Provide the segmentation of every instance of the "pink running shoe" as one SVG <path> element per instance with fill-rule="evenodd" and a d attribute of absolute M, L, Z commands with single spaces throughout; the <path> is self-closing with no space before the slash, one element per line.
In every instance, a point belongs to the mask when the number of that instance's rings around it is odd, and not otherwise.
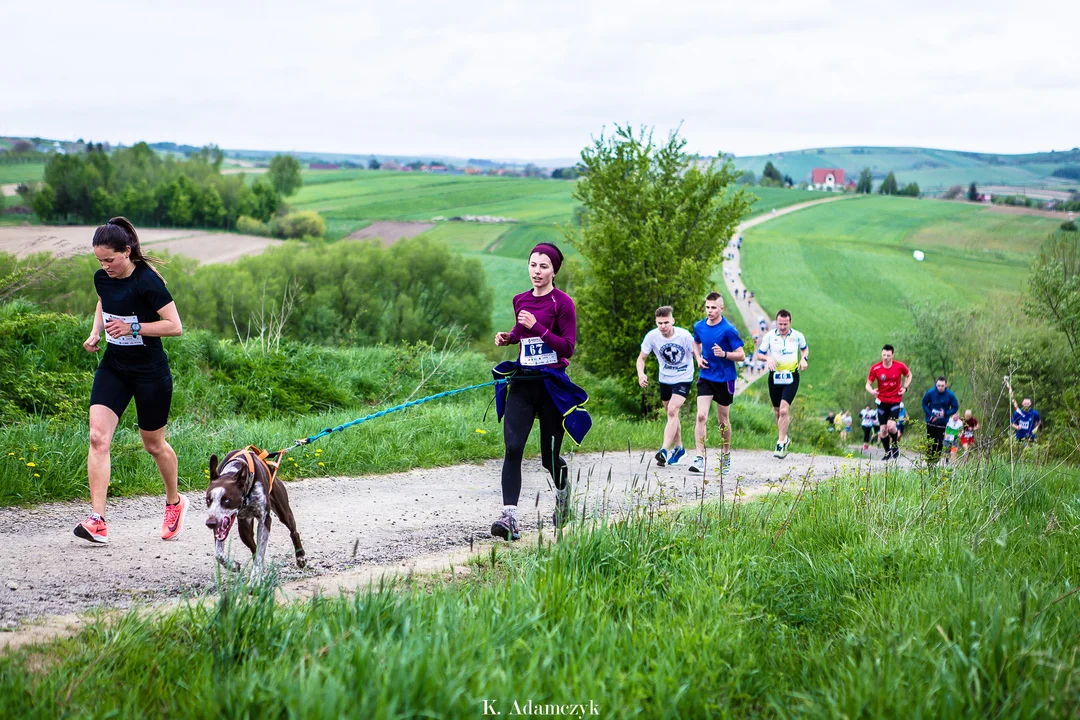
<path fill-rule="evenodd" d="M 78 537 L 93 543 L 102 544 L 108 544 L 107 523 L 102 519 L 98 519 L 91 516 L 76 526 L 73 533 Z"/>
<path fill-rule="evenodd" d="M 188 504 L 187 498 L 182 493 L 179 497 L 179 502 L 173 505 L 166 505 L 164 518 L 162 527 L 161 538 L 167 540 L 175 538 L 182 531 Z"/>

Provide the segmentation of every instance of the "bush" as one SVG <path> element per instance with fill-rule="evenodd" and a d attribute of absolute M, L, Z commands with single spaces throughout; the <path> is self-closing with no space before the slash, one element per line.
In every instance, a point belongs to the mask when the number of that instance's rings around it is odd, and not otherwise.
<path fill-rule="evenodd" d="M 963 195 L 965 191 L 962 185 L 955 185 L 946 190 L 942 195 L 942 199 L 950 200 L 954 200 L 959 198 Z"/>
<path fill-rule="evenodd" d="M 270 228 L 267 224 L 245 215 L 239 217 L 236 223 L 236 231 L 242 234 L 270 237 Z"/>
<path fill-rule="evenodd" d="M 315 211 L 301 211 L 287 214 L 282 218 L 277 218 L 270 224 L 271 231 L 274 236 L 289 239 L 298 239 L 306 237 L 320 238 L 324 236 L 326 228 L 324 219 Z"/>
<path fill-rule="evenodd" d="M 1077 225 L 1074 221 L 1070 220 L 1062 223 L 1061 226 L 1061 230 L 1068 232 L 1073 232 L 1079 230 Z"/>

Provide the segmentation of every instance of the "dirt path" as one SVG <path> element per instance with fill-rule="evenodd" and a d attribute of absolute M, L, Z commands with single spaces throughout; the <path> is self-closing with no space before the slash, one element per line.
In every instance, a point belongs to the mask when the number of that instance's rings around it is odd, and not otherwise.
<path fill-rule="evenodd" d="M 748 220 L 740 224 L 735 234 L 730 240 L 725 252 L 730 258 L 725 257 L 723 264 L 723 274 L 729 290 L 736 299 L 736 305 L 746 327 L 752 333 L 759 332 L 759 320 L 764 317 L 768 328 L 772 328 L 772 321 L 755 298 L 743 301 L 740 296 L 743 290 L 748 290 L 741 276 L 741 251 L 738 241 L 746 230 L 784 215 L 817 205 L 846 199 L 844 195 L 805 202 L 784 207 Z M 766 373 L 744 370 L 736 384 L 736 395 L 741 393 L 752 383 Z M 752 344 L 752 338 L 743 338 L 748 348 Z"/>
<path fill-rule="evenodd" d="M 170 543 L 158 539 L 163 508 L 160 496 L 113 499 L 108 508 L 110 544 L 95 546 L 73 536 L 72 529 L 88 512 L 85 502 L 48 504 L 30 509 L 10 508 L 0 510 L 0 628 L 17 632 L 0 632 L 0 648 L 37 638 L 42 629 L 80 625 L 79 615 L 93 608 L 126 608 L 139 601 L 156 604 L 183 596 L 212 592 L 216 586 L 212 534 L 204 527 L 205 513 L 201 492 L 189 492 L 190 508 L 183 534 Z M 296 593 L 365 582 L 379 574 L 412 567 L 445 568 L 456 551 L 484 551 L 491 540 L 488 530 L 501 507 L 499 461 L 378 476 L 290 481 L 289 494 L 310 563 L 304 572 L 292 565 L 288 533 L 276 522 L 267 554 L 281 564 L 286 590 Z M 576 504 L 590 516 L 614 514 L 636 506 L 697 501 L 703 480 L 683 467 L 653 468 L 651 453 L 625 452 L 570 457 L 573 475 L 581 477 L 575 488 Z M 782 481 L 798 483 L 803 477 L 824 478 L 867 461 L 824 456 L 792 455 L 782 461 L 763 451 L 734 451 L 732 472 L 722 483 L 711 467 L 705 498 L 731 500 L 736 481 L 749 498 Z M 537 457 L 525 462 L 522 495 L 524 533 L 536 533 L 538 513 L 549 519 L 555 498 Z M 250 557 L 233 532 L 231 552 L 243 561 Z M 36 627 L 34 617 L 51 619 Z"/>
<path fill-rule="evenodd" d="M 0 194 L 8 197 L 12 197 L 17 196 L 17 190 L 19 183 L 11 183 L 7 184 L 0 184 Z"/>

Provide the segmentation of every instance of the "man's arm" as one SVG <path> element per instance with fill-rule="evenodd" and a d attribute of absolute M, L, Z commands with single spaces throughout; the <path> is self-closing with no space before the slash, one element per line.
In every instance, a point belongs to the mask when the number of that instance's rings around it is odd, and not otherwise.
<path fill-rule="evenodd" d="M 704 357 L 702 353 L 702 344 L 696 340 L 694 342 L 694 351 L 693 353 L 698 365 L 699 369 L 708 367 L 708 361 Z"/>
<path fill-rule="evenodd" d="M 647 358 L 647 353 L 641 350 L 635 364 L 637 371 L 639 385 L 644 388 L 648 386 L 648 380 L 645 371 L 645 362 Z"/>

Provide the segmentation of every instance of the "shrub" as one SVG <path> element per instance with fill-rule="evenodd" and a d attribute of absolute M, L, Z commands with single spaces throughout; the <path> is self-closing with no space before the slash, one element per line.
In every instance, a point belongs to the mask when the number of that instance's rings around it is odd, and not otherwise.
<path fill-rule="evenodd" d="M 242 234 L 262 236 L 266 237 L 270 236 L 270 229 L 267 224 L 246 215 L 241 215 L 236 222 L 236 231 Z"/>
<path fill-rule="evenodd" d="M 271 230 L 273 235 L 287 239 L 298 239 L 306 237 L 312 237 L 319 238 L 324 236 L 326 228 L 324 219 L 316 212 L 312 211 L 302 211 L 287 214 L 282 218 L 276 218 L 271 224 Z"/>
<path fill-rule="evenodd" d="M 1068 232 L 1073 232 L 1079 230 L 1077 225 L 1074 221 L 1070 220 L 1062 223 L 1061 226 L 1061 230 Z"/>

